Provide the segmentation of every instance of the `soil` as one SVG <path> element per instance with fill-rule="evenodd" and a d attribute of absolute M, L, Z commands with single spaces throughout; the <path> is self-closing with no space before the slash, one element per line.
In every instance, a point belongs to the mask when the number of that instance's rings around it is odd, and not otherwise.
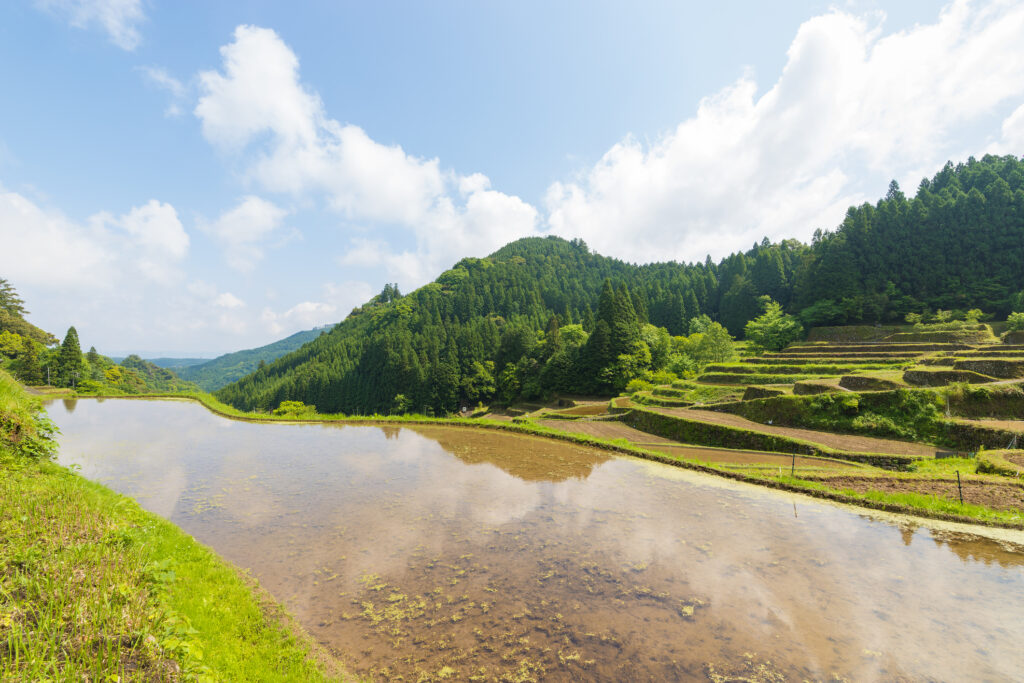
<path fill-rule="evenodd" d="M 1014 464 L 1019 466 L 1024 467 L 1024 451 L 1020 451 L 1020 453 L 1009 454 L 1004 456 L 1006 460 Z"/>
<path fill-rule="evenodd" d="M 837 434 L 819 431 L 760 424 L 733 414 L 699 410 L 655 407 L 651 406 L 650 410 L 668 415 L 757 432 L 790 437 L 819 444 L 832 449 L 850 452 L 907 455 L 934 458 L 937 454 L 946 452 L 933 446 L 909 442 L 853 435 Z"/>
<path fill-rule="evenodd" d="M 578 405 L 572 408 L 557 411 L 560 415 L 590 416 L 603 414 L 607 412 L 608 402 L 607 401 L 597 404 L 592 404 Z"/>
<path fill-rule="evenodd" d="M 984 427 L 1024 433 L 1024 420 L 973 419 L 956 419 L 958 423 Z"/>
<path fill-rule="evenodd" d="M 870 491 L 880 491 L 888 493 L 916 493 L 936 496 L 948 500 L 959 501 L 957 480 L 915 479 L 840 476 L 842 477 L 814 477 L 815 480 L 837 489 L 851 489 L 859 493 Z M 969 479 L 965 479 L 961 481 L 964 503 L 981 505 L 998 510 L 1024 510 L 1024 486 L 1008 483 L 998 483 Z"/>
<path fill-rule="evenodd" d="M 616 421 L 584 421 L 546 420 L 541 419 L 535 421 L 537 424 L 565 432 L 582 434 L 604 439 L 626 439 L 633 443 L 640 444 L 675 444 L 672 440 L 643 432 Z"/>
<path fill-rule="evenodd" d="M 607 439 L 623 438 L 635 445 L 673 455 L 710 462 L 744 465 L 769 465 L 783 467 L 794 465 L 802 468 L 849 469 L 851 464 L 812 457 L 796 456 L 789 455 L 739 450 L 710 448 L 685 444 L 637 430 L 619 422 L 603 422 L 552 420 L 536 420 L 539 424 L 570 433 L 574 432 Z"/>

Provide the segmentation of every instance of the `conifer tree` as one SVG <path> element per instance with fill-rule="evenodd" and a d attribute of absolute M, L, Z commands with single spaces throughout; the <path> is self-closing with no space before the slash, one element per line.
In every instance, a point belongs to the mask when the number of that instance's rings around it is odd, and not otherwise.
<path fill-rule="evenodd" d="M 57 369 L 59 381 L 62 386 L 73 386 L 83 374 L 84 366 L 77 330 L 72 325 L 68 330 L 59 350 L 57 361 Z"/>
<path fill-rule="evenodd" d="M 18 376 L 21 382 L 27 385 L 41 385 L 43 382 L 43 371 L 40 365 L 37 351 L 35 343 L 27 339 L 24 350 L 19 358 L 19 367 Z"/>

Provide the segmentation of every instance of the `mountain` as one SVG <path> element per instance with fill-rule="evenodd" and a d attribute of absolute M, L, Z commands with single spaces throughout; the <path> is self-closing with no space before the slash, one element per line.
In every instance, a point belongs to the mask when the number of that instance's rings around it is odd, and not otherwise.
<path fill-rule="evenodd" d="M 817 231 L 810 246 L 793 239 L 773 245 L 766 240 L 716 263 L 633 265 L 592 253 L 580 239 L 528 238 L 509 244 L 486 258 L 466 258 L 427 285 L 404 297 L 391 284 L 328 333 L 217 392 L 219 398 L 240 408 L 268 410 L 285 400 L 304 401 L 321 411 L 358 414 L 415 411 L 446 413 L 472 402 L 535 397 L 555 390 L 611 394 L 629 379 L 662 370 L 681 370 L 695 360 L 705 336 L 718 334 L 705 316 L 720 322 L 735 336 L 762 310 L 761 296 L 770 296 L 809 325 L 890 322 L 927 309 L 977 309 L 1004 316 L 1024 286 L 1024 163 L 1015 156 L 987 156 L 956 165 L 949 163 L 933 178 L 922 180 L 915 198 L 907 199 L 894 181 L 880 201 L 851 208 L 836 231 Z"/>
<path fill-rule="evenodd" d="M 164 364 L 176 359 L 161 359 L 165 362 L 151 361 L 155 364 L 170 369 L 183 379 L 194 382 L 207 391 L 214 391 L 243 377 L 257 370 L 261 363 L 267 363 L 295 350 L 324 333 L 327 328 L 317 328 L 312 330 L 302 331 L 266 346 L 225 354 L 213 359 L 178 359 L 178 363 L 171 365 Z"/>
<path fill-rule="evenodd" d="M 180 369 L 208 363 L 213 359 L 207 358 L 147 358 L 149 362 L 159 367 L 169 369 Z"/>

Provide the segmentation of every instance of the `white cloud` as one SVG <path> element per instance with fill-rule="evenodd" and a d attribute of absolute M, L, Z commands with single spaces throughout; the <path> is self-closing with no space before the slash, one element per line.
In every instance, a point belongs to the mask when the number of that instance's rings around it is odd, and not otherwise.
<path fill-rule="evenodd" d="M 115 218 L 108 212 L 101 212 L 89 218 L 89 223 L 97 234 L 107 236 L 108 249 L 113 253 L 117 253 L 123 270 L 129 270 L 148 279 L 169 283 L 181 278 L 177 265 L 187 254 L 190 240 L 172 205 L 154 199 L 142 206 L 132 208 L 128 213 Z"/>
<path fill-rule="evenodd" d="M 112 43 L 125 50 L 134 50 L 142 41 L 137 25 L 146 19 L 141 0 L 36 0 L 36 6 L 64 18 L 74 27 L 84 29 L 96 27 L 106 32 Z"/>
<path fill-rule="evenodd" d="M 1024 103 L 1003 121 L 1001 128 L 1002 137 L 1000 147 L 1004 152 L 1017 155 L 1024 154 Z"/>
<path fill-rule="evenodd" d="M 145 250 L 159 254 L 164 254 L 174 259 L 181 259 L 186 255 L 189 245 L 189 238 L 182 225 L 173 206 L 153 199 L 143 206 L 133 208 L 129 213 L 122 216 L 115 223 L 132 237 Z"/>
<path fill-rule="evenodd" d="M 888 35 L 867 20 L 837 11 L 808 20 L 797 31 L 781 78 L 760 97 L 750 75 L 700 102 L 697 113 L 649 146 L 628 137 L 611 148 L 596 164 L 569 182 L 552 184 L 546 198 L 550 231 L 564 237 L 582 237 L 598 251 L 638 261 L 702 259 L 708 252 L 716 257 L 747 247 L 761 238 L 808 237 L 816 227 L 834 228 L 848 205 L 877 196 L 879 188 L 855 182 L 868 177 L 883 187 L 889 180 L 923 168 L 937 170 L 946 160 L 978 152 L 981 146 L 964 151 L 962 130 L 1024 95 L 1024 5 L 1009 2 L 975 3 L 957 1 L 944 10 L 936 23 Z M 1015 139 L 1019 119 L 1012 117 L 1005 122 L 1002 136 Z"/>
<path fill-rule="evenodd" d="M 228 292 L 221 293 L 214 300 L 214 305 L 223 308 L 230 309 L 241 308 L 245 306 L 244 302 L 233 294 Z"/>
<path fill-rule="evenodd" d="M 537 210 L 517 198 L 489 189 L 489 180 L 479 173 L 464 177 L 442 170 L 438 159 L 421 159 L 406 153 L 400 146 L 377 143 L 360 127 L 330 119 L 319 96 L 300 81 L 298 58 L 273 30 L 250 26 L 238 26 L 232 43 L 221 48 L 223 71 L 203 71 L 198 77 L 202 94 L 194 111 L 210 144 L 242 161 L 247 178 L 271 192 L 318 196 L 348 220 L 397 227 L 416 243 L 414 249 L 395 252 L 380 240 L 357 238 L 351 251 L 340 259 L 347 264 L 361 254 L 386 264 L 390 275 L 407 287 L 420 284 L 466 254 L 483 255 L 510 240 L 537 232 Z"/>
<path fill-rule="evenodd" d="M 347 281 L 339 284 L 327 283 L 323 286 L 323 301 L 304 301 L 294 305 L 283 312 L 277 312 L 268 307 L 261 312 L 261 322 L 269 332 L 276 335 L 289 334 L 305 329 L 339 322 L 347 316 L 349 311 L 367 301 L 376 292 L 369 284 L 359 281 Z"/>
<path fill-rule="evenodd" d="M 110 269 L 116 256 L 107 248 L 102 231 L 76 223 L 58 212 L 41 208 L 32 201 L 17 193 L 5 191 L 0 186 L 0 254 L 0 273 L 17 286 L 38 285 L 55 288 L 108 286 L 111 282 Z"/>
<path fill-rule="evenodd" d="M 280 227 L 288 212 L 272 203 L 259 197 L 250 195 L 246 197 L 235 207 L 224 213 L 214 222 L 203 226 L 204 230 L 215 236 L 224 248 L 228 264 L 237 270 L 250 271 L 263 257 L 263 245 L 269 236 Z"/>

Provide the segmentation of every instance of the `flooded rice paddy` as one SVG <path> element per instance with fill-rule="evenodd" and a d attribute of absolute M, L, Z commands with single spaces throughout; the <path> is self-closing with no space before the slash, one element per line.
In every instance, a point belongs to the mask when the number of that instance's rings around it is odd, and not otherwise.
<path fill-rule="evenodd" d="M 953 527 L 931 528 L 562 443 L 500 432 L 453 428 L 259 424 L 225 420 L 194 403 L 170 401 L 82 400 L 51 403 L 49 411 L 62 430 L 60 462 L 80 465 L 82 474 L 134 497 L 251 573 L 353 672 L 378 680 L 949 680 L 1007 680 L 1024 672 L 1024 551 L 1015 532 L 970 535 Z"/>

